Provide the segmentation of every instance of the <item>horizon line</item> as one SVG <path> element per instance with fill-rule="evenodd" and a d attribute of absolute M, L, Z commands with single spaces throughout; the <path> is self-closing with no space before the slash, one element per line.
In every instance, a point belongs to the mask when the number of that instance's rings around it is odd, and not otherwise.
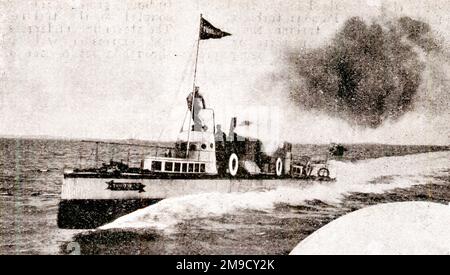
<path fill-rule="evenodd" d="M 133 140 L 141 142 L 151 142 L 158 143 L 175 142 L 177 139 L 171 140 L 170 139 L 163 141 L 154 140 L 150 139 L 132 138 L 98 138 L 74 137 L 57 136 L 47 135 L 0 135 L 0 139 L 18 139 L 29 140 L 33 139 L 54 140 L 79 141 L 126 141 Z M 327 143 L 323 142 L 313 143 L 309 142 L 305 143 L 297 142 L 288 142 L 293 144 L 310 145 L 318 145 L 337 144 L 356 145 L 360 144 L 362 145 L 366 144 L 375 145 L 380 145 L 403 146 L 432 146 L 449 147 L 450 149 L 450 144 L 415 144 L 403 143 L 405 144 L 397 143 L 392 143 L 370 142 L 351 142 L 347 143 L 343 142 L 334 142 L 332 141 Z"/>

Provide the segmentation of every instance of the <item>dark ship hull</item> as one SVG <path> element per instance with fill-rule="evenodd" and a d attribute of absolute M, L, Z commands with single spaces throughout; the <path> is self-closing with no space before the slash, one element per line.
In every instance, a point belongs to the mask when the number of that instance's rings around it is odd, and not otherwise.
<path fill-rule="evenodd" d="M 222 178 L 213 175 L 205 176 L 198 176 L 188 175 L 183 178 L 171 177 L 162 177 L 150 174 L 146 175 L 128 174 L 123 175 L 77 174 L 73 173 L 65 176 L 58 214 L 58 227 L 69 229 L 86 229 L 98 227 L 119 217 L 148 206 L 166 198 L 212 192 L 225 193 L 272 190 L 280 186 L 301 187 L 312 182 L 333 180 L 329 178 L 311 177 L 300 179 L 295 179 L 288 177 L 276 178 L 272 175 L 258 176 L 251 176 L 247 178 Z"/>

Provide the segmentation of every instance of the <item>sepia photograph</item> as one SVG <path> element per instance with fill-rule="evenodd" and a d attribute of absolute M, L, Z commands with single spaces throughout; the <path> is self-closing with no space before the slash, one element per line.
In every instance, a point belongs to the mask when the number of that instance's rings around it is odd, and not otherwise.
<path fill-rule="evenodd" d="M 445 0 L 35 0 L 0 0 L 0 255 L 184 255 L 169 267 L 173 270 L 278 270 L 281 263 L 271 257 L 301 255 L 450 255 L 450 60 L 450 2 Z M 188 255 L 224 255 L 223 260 L 194 262 Z M 248 255 L 258 256 L 260 260 L 249 260 Z"/>

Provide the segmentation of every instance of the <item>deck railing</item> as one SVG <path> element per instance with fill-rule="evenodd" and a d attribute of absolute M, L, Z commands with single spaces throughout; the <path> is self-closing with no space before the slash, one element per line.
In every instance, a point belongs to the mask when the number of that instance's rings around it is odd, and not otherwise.
<path fill-rule="evenodd" d="M 87 148 L 81 148 L 79 151 L 79 155 L 78 168 L 96 168 L 100 167 L 102 164 L 111 160 L 115 161 L 118 160 L 125 163 L 129 166 L 133 163 L 137 166 L 147 155 L 164 156 L 170 151 L 173 153 L 176 147 L 171 146 L 153 145 L 119 142 L 97 141 L 82 140 L 82 143 L 87 143 L 94 144 L 95 148 L 90 148 L 90 153 L 84 152 Z M 100 152 L 100 145 L 107 146 L 111 146 L 111 148 L 106 150 L 104 149 Z M 128 148 L 122 150 L 115 148 L 118 146 Z"/>

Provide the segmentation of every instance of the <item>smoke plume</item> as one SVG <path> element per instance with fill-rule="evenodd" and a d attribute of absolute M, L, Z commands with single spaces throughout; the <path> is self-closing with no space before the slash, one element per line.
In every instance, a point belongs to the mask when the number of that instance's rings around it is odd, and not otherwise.
<path fill-rule="evenodd" d="M 346 21 L 343 27 L 327 45 L 306 52 L 298 50 L 290 50 L 287 56 L 287 81 L 291 100 L 306 110 L 317 111 L 343 119 L 352 124 L 365 127 L 376 128 L 382 125 L 385 120 L 396 121 L 406 113 L 416 108 L 414 102 L 419 97 L 418 92 L 421 87 L 426 69 L 428 56 L 438 53 L 442 50 L 439 41 L 433 37 L 430 26 L 426 23 L 406 17 L 381 22 L 375 21 L 368 23 L 356 16 Z"/>

